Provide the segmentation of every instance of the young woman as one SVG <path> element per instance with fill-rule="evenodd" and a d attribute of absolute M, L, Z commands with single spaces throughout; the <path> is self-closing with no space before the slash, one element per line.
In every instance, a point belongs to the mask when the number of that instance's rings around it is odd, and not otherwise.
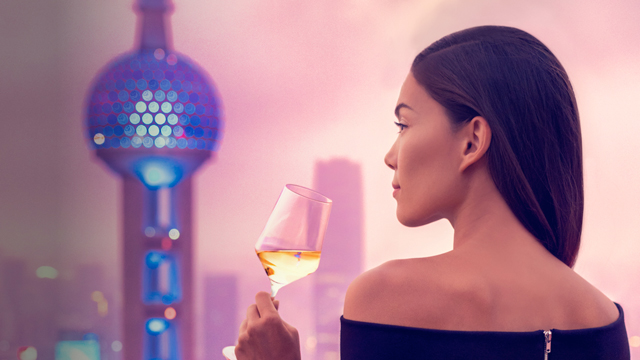
<path fill-rule="evenodd" d="M 341 356 L 343 360 L 360 359 L 630 359 L 622 309 L 573 271 L 580 242 L 583 212 L 583 186 L 581 133 L 574 93 L 563 67 L 545 45 L 526 32 L 509 27 L 485 26 L 460 31 L 435 42 L 416 57 L 401 90 L 395 111 L 399 135 L 384 161 L 395 172 L 392 183 L 399 221 L 409 227 L 420 226 L 445 218 L 454 228 L 454 250 L 434 257 L 390 261 L 361 275 L 350 286 L 346 297 L 341 332 Z M 280 318 L 268 293 L 258 293 L 241 327 L 236 352 L 238 359 L 300 359 L 298 332 Z"/>

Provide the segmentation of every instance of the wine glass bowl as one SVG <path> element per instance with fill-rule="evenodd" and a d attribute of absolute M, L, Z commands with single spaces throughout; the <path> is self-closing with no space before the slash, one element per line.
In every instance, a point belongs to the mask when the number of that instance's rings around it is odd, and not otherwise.
<path fill-rule="evenodd" d="M 316 270 L 319 264 L 322 245 L 330 213 L 332 202 L 329 198 L 310 189 L 297 185 L 287 184 L 283 189 L 255 246 L 255 250 L 271 283 L 271 297 L 275 296 L 281 287 L 312 273 Z"/>

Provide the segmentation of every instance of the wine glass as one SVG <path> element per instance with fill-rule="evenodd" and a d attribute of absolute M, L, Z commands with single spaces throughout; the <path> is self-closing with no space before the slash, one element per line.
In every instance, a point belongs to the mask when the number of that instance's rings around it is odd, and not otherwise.
<path fill-rule="evenodd" d="M 326 197 L 314 191 L 298 185 L 287 184 L 282 191 L 278 200 L 255 246 L 255 250 L 271 282 L 271 296 L 275 297 L 280 288 L 292 282 L 312 273 L 318 268 L 323 240 L 329 217 L 332 201 Z"/>
<path fill-rule="evenodd" d="M 329 218 L 332 202 L 329 198 L 313 190 L 297 185 L 287 184 L 283 189 L 255 246 L 255 250 L 271 283 L 271 296 L 275 297 L 279 289 L 288 284 L 312 273 L 318 268 L 323 240 Z M 234 347 L 230 346 L 223 349 L 223 353 L 227 359 L 235 360 Z"/>

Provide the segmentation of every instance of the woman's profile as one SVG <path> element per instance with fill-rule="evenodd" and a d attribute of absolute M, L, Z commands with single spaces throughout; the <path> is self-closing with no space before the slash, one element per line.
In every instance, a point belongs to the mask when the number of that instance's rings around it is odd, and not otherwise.
<path fill-rule="evenodd" d="M 390 261 L 359 276 L 349 287 L 341 320 L 341 359 L 630 359 L 623 309 L 572 270 L 579 250 L 584 204 L 580 123 L 574 93 L 564 68 L 546 46 L 528 33 L 511 27 L 485 26 L 458 31 L 435 42 L 417 56 L 402 87 L 395 110 L 399 135 L 383 161 L 393 172 L 393 195 L 397 202 L 397 219 L 405 226 L 416 227 L 446 218 L 454 228 L 453 250 L 438 256 Z M 267 293 L 258 293 L 242 324 L 236 352 L 238 359 L 300 359 L 298 332 L 278 316 L 276 306 Z"/>

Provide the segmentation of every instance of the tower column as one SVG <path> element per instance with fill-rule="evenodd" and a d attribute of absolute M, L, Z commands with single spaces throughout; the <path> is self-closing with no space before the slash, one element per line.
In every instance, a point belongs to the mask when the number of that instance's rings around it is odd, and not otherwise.
<path fill-rule="evenodd" d="M 144 185 L 137 179 L 126 175 L 123 180 L 123 222 L 123 233 L 121 245 L 123 257 L 123 341 L 122 339 L 124 360 L 135 360 L 143 358 L 143 335 L 145 318 L 141 292 L 142 287 L 143 245 L 144 240 L 143 236 L 144 192 L 147 191 Z"/>
<path fill-rule="evenodd" d="M 176 310 L 176 315 L 171 324 L 180 330 L 176 332 L 177 350 L 178 358 L 184 360 L 194 359 L 193 266 L 192 221 L 192 200 L 191 196 L 192 178 L 188 176 L 171 189 L 171 212 L 177 215 L 173 226 L 179 231 L 179 237 L 172 241 L 167 235 L 168 230 L 158 229 L 153 232 L 145 231 L 149 226 L 145 210 L 149 211 L 148 200 L 153 193 L 136 178 L 126 176 L 124 180 L 123 203 L 123 239 L 122 243 L 124 279 L 123 283 L 124 303 L 124 336 L 123 347 L 125 360 L 134 359 L 143 359 L 145 346 L 144 331 L 148 318 L 165 318 L 165 310 L 170 306 Z M 176 267 L 181 294 L 180 300 L 169 304 L 145 304 L 143 297 L 143 288 L 145 259 L 149 251 L 169 252 L 177 261 Z"/>

